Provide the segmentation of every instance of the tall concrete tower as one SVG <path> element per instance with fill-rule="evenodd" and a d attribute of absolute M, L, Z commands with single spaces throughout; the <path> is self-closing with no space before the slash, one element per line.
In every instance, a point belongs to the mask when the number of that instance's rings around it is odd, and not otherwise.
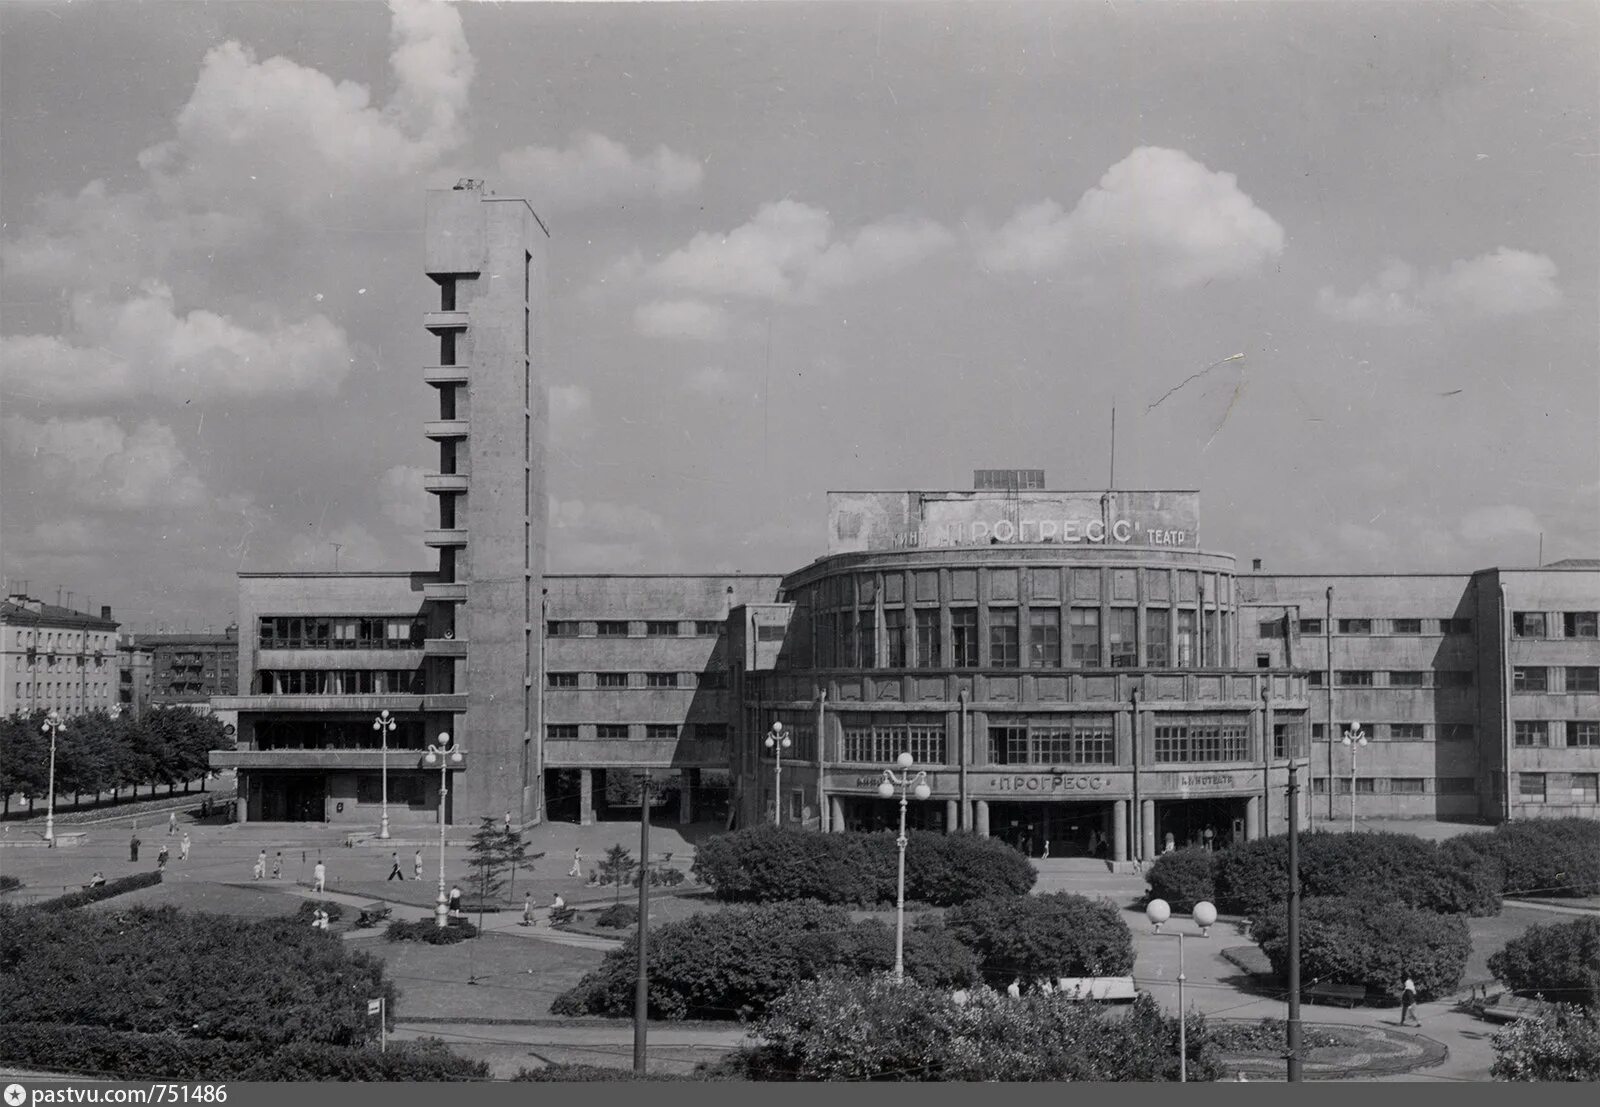
<path fill-rule="evenodd" d="M 467 178 L 450 189 L 428 191 L 426 217 L 426 272 L 439 289 L 438 307 L 423 317 L 439 355 L 423 372 L 438 394 L 438 418 L 425 424 L 425 435 L 439 446 L 439 468 L 425 477 L 425 489 L 438 498 L 437 527 L 426 532 L 425 544 L 438 550 L 438 580 L 423 586 L 429 609 L 425 662 L 429 704 L 450 704 L 451 711 L 429 713 L 429 737 L 447 729 L 466 750 L 467 764 L 451 797 L 455 823 L 508 811 L 519 825 L 537 821 L 540 810 L 542 723 L 539 715 L 542 656 L 541 596 L 546 554 L 545 442 L 548 416 L 545 371 L 547 231 L 527 201 L 486 192 L 483 182 Z"/>

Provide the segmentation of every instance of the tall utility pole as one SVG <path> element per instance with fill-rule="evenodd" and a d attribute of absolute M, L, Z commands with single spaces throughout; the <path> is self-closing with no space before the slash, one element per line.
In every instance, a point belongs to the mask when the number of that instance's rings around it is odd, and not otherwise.
<path fill-rule="evenodd" d="M 1288 979 L 1287 1078 L 1289 1082 L 1301 1082 L 1302 1030 L 1300 1014 L 1300 951 L 1299 936 L 1300 892 L 1298 865 L 1298 767 L 1291 757 L 1288 769 L 1288 856 L 1289 878 L 1287 911 Z"/>
<path fill-rule="evenodd" d="M 640 855 L 637 932 L 638 936 L 638 955 L 636 981 L 633 1052 L 633 1070 L 642 1076 L 646 1071 L 646 1048 L 648 993 L 647 959 L 648 955 L 650 788 L 651 776 L 647 771 L 640 776 Z"/>

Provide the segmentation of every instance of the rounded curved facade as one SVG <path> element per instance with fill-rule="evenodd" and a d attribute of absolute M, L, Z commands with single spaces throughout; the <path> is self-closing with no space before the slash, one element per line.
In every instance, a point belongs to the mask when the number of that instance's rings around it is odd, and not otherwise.
<path fill-rule="evenodd" d="M 1297 672 L 1238 668 L 1239 614 L 1233 557 L 1191 549 L 997 542 L 988 545 L 830 554 L 784 579 L 781 604 L 749 610 L 742 691 L 747 734 L 739 761 L 745 825 L 772 818 L 775 764 L 759 737 L 777 720 L 793 737 L 782 767 L 783 819 L 829 829 L 890 827 L 898 823 L 898 801 L 878 798 L 882 772 L 904 750 L 928 776 L 930 800 L 910 803 L 909 822 L 928 829 L 971 830 L 1005 839 L 1033 857 L 1094 856 L 1117 862 L 1150 857 L 1163 849 L 1249 838 L 1284 827 L 1288 757 L 1305 758 L 1306 678 Z"/>

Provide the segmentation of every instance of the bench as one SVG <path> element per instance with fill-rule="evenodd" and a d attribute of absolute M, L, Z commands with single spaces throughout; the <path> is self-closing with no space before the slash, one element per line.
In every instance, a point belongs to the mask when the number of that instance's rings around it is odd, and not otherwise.
<path fill-rule="evenodd" d="M 1366 1002 L 1367 990 L 1365 986 L 1325 982 L 1312 985 L 1305 989 L 1304 994 L 1307 1000 L 1312 1002 L 1321 1001 L 1332 1004 L 1342 1004 L 1349 1009 Z"/>
<path fill-rule="evenodd" d="M 1137 997 L 1137 991 L 1132 976 L 1117 977 L 1059 978 L 1056 992 L 1070 997 L 1109 1003 L 1133 1002 Z"/>
<path fill-rule="evenodd" d="M 381 902 L 374 902 L 361 907 L 356 924 L 356 928 L 370 928 L 378 925 L 391 915 L 392 909 L 389 904 Z"/>

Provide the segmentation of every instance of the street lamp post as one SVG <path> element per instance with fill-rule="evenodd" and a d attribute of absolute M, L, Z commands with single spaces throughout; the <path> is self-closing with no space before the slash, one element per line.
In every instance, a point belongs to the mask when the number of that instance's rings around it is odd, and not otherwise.
<path fill-rule="evenodd" d="M 1160 927 L 1171 918 L 1171 908 L 1165 900 L 1155 898 L 1147 906 L 1147 916 L 1154 925 L 1154 933 L 1178 939 L 1178 973 L 1177 977 L 1178 997 L 1180 1082 L 1186 1082 L 1186 1012 L 1184 1008 L 1184 932 L 1179 931 L 1163 934 Z M 1209 937 L 1209 927 L 1215 923 L 1217 915 L 1216 907 L 1208 901 L 1198 901 L 1192 909 L 1192 918 L 1200 928 L 1200 937 Z"/>
<path fill-rule="evenodd" d="M 463 753 L 459 746 L 451 747 L 451 737 L 448 732 L 441 732 L 438 737 L 438 745 L 428 745 L 424 763 L 430 766 L 438 764 L 441 774 L 439 798 L 439 879 L 437 900 L 435 910 L 437 926 L 442 929 L 448 927 L 448 897 L 446 889 L 445 850 L 446 816 L 446 801 L 448 794 L 447 775 L 450 764 L 460 765 L 463 759 Z"/>
<path fill-rule="evenodd" d="M 1353 833 L 1356 829 L 1356 795 L 1357 751 L 1368 744 L 1367 735 L 1362 731 L 1361 724 L 1353 721 L 1342 737 L 1342 744 L 1351 749 L 1351 773 L 1350 828 Z"/>
<path fill-rule="evenodd" d="M 784 733 L 783 724 L 775 720 L 765 740 L 765 746 L 774 752 L 775 761 L 774 808 L 774 826 L 781 826 L 782 795 L 781 790 L 781 766 L 783 750 L 791 747 L 792 741 L 788 734 Z"/>
<path fill-rule="evenodd" d="M 373 723 L 373 729 L 380 733 L 382 753 L 381 778 L 381 822 L 378 836 L 381 840 L 390 838 L 387 799 L 387 738 L 397 727 L 397 721 L 391 717 L 390 712 L 386 709 L 381 711 Z"/>
<path fill-rule="evenodd" d="M 44 839 L 53 846 L 54 841 L 53 822 L 53 804 L 55 787 L 54 776 L 56 753 L 56 739 L 60 730 L 66 725 L 56 710 L 51 710 L 46 718 L 41 729 L 50 735 L 49 773 L 47 787 L 47 819 Z"/>
<path fill-rule="evenodd" d="M 919 771 L 913 776 L 911 771 L 914 761 L 910 752 L 902 752 L 896 761 L 902 771 L 898 776 L 890 769 L 883 769 L 883 779 L 878 788 L 879 795 L 885 799 L 893 799 L 897 787 L 900 793 L 899 834 L 896 842 L 898 851 L 897 902 L 895 977 L 897 983 L 902 982 L 904 977 L 903 943 L 904 935 L 905 857 L 907 843 L 906 820 L 909 794 L 913 794 L 920 800 L 927 800 L 932 791 L 926 783 L 927 771 Z"/>

